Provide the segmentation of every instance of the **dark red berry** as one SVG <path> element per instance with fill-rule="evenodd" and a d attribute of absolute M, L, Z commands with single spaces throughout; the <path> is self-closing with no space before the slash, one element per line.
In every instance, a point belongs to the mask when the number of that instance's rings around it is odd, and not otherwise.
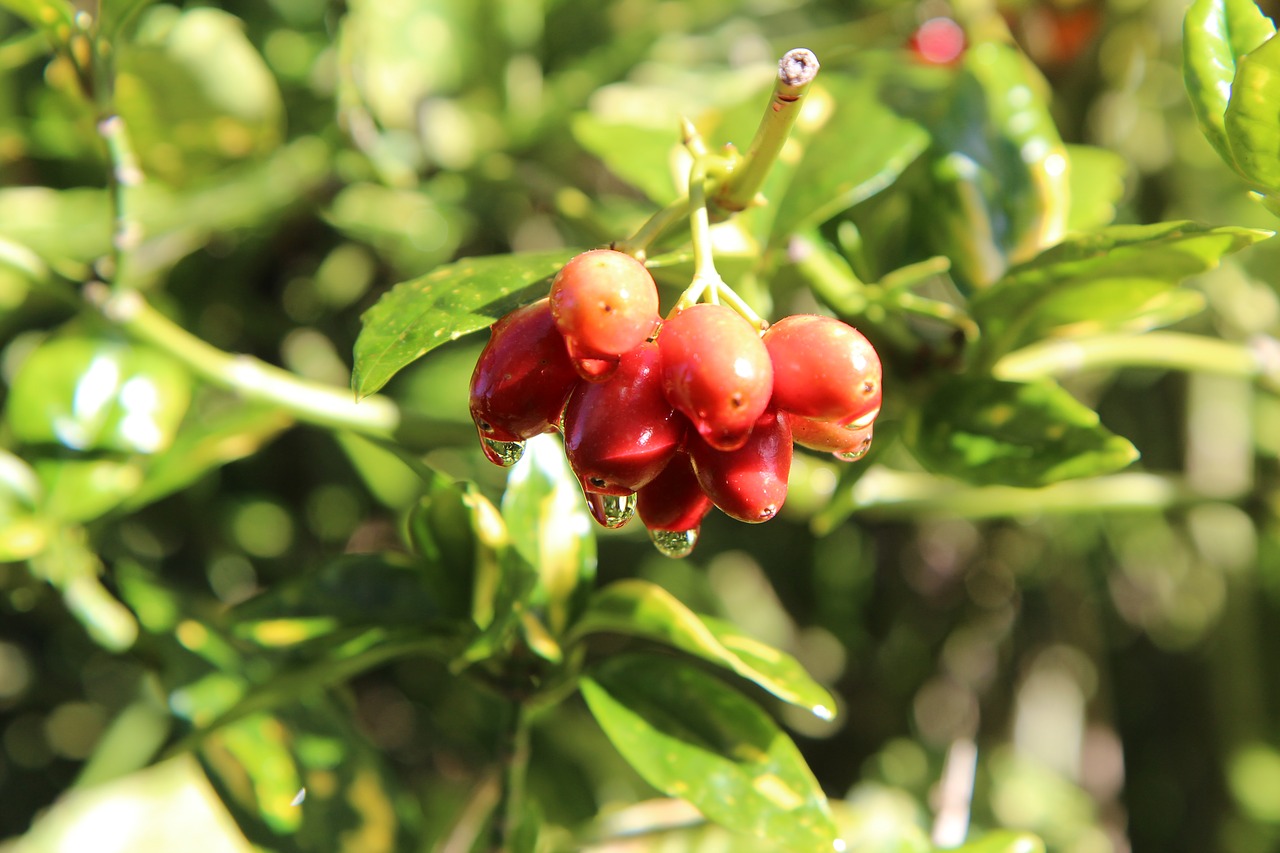
<path fill-rule="evenodd" d="M 657 477 L 637 492 L 637 512 L 647 529 L 662 531 L 681 531 L 696 530 L 713 505 L 712 501 L 704 492 L 693 469 L 691 459 L 686 453 L 680 452 L 675 455 L 669 463 Z"/>
<path fill-rule="evenodd" d="M 659 475 L 681 446 L 688 427 L 687 421 L 667 401 L 662 389 L 660 356 L 656 344 L 644 342 L 622 356 L 616 372 L 604 382 L 580 384 L 570 396 L 564 414 L 564 442 L 569 463 L 587 491 L 601 494 L 630 495 Z"/>
<path fill-rule="evenodd" d="M 779 408 L 800 416 L 846 424 L 871 416 L 878 412 L 881 402 L 882 370 L 878 355 L 868 340 L 854 328 L 834 318 L 819 315 L 805 314 L 786 317 L 771 326 L 762 337 L 771 358 L 774 374 L 772 403 Z"/>
<path fill-rule="evenodd" d="M 507 314 L 491 327 L 489 340 L 477 362 L 470 384 L 470 412 L 482 438 L 506 442 L 520 441 L 557 428 L 567 398 L 579 380 L 551 314 L 548 300 L 544 299 Z"/>
<path fill-rule="evenodd" d="M 770 520 L 780 509 L 786 498 L 793 448 L 789 418 L 786 413 L 770 409 L 758 420 L 744 445 L 737 450 L 726 452 L 716 450 L 700 440 L 690 439 L 689 450 L 699 484 L 719 509 L 737 520 L 753 523 Z"/>
<path fill-rule="evenodd" d="M 703 440 L 713 448 L 726 451 L 742 447 L 756 422 L 769 404 L 773 381 L 773 372 L 769 356 L 756 329 L 733 309 L 718 304 L 697 304 L 682 311 L 664 323 L 658 338 L 666 394 L 671 403 L 691 420 Z"/>
<path fill-rule="evenodd" d="M 550 293 L 551 307 L 558 327 L 566 339 L 572 340 L 582 355 L 588 357 L 620 356 L 651 336 L 658 323 L 658 297 L 654 280 L 642 263 L 629 255 L 609 249 L 599 249 L 582 253 L 566 263 L 553 280 Z"/>

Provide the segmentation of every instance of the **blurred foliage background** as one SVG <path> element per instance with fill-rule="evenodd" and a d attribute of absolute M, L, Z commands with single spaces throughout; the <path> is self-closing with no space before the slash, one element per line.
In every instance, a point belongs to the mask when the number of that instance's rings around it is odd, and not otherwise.
<path fill-rule="evenodd" d="M 349 433 L 299 426 L 275 408 L 242 401 L 142 349 L 113 350 L 73 301 L 37 283 L 45 267 L 75 282 L 124 274 L 164 313 L 218 349 L 253 355 L 315 381 L 346 387 L 361 315 L 388 286 L 458 257 L 601 244 L 630 233 L 673 186 L 665 163 L 641 163 L 626 181 L 592 153 L 621 135 L 676 140 L 678 115 L 701 117 L 760 100 L 778 55 L 803 44 L 836 70 L 871 52 L 908 64 L 907 39 L 923 19 L 947 13 L 969 24 L 999 20 L 1049 81 L 1053 116 L 1065 142 L 1095 145 L 1118 156 L 1124 183 L 1099 193 L 1121 223 L 1179 220 L 1269 228 L 1275 219 L 1252 201 L 1197 129 L 1180 73 L 1184 0 L 958 0 L 954 4 L 843 0 L 278 0 L 170 5 L 102 0 L 121 30 L 113 95 L 145 182 L 125 189 L 147 236 L 120 271 L 113 264 L 110 164 L 95 126 L 94 86 L 18 13 L 0 13 L 0 374 L 6 386 L 4 532 L 0 570 L 0 840 L 5 853 L 57 850 L 248 850 L 195 764 L 147 765 L 184 711 L 156 677 L 200 644 L 197 621 L 342 553 L 397 547 L 399 522 L 421 485 L 386 449 Z M 873 467 L 856 483 L 815 457 L 798 458 L 784 515 L 750 528 L 713 515 L 689 560 L 664 560 L 635 529 L 601 535 L 601 581 L 639 575 L 791 652 L 842 700 L 834 722 L 780 711 L 825 790 L 886 839 L 876 850 L 923 850 L 945 764 L 978 747 L 972 824 L 1032 830 L 1062 853 L 1280 850 L 1280 399 L 1246 378 L 1147 368 L 1084 372 L 1066 383 L 1141 451 L 1144 471 L 1177 474 L 1176 488 L 1110 505 L 1083 486 L 1062 502 L 1039 505 L 993 491 L 932 489 L 902 494 Z M 314 755 L 401 793 L 365 801 L 398 849 L 444 849 L 490 785 L 500 721 L 485 695 L 441 666 L 414 658 L 369 670 L 339 689 Z M 530 786 L 551 824 L 576 828 L 653 795 L 587 720 L 577 702 L 535 728 Z M 466 412 L 466 383 L 484 335 L 445 345 L 392 381 L 390 395 L 438 420 L 427 461 L 497 496 L 504 477 L 477 453 Z M 1239 342 L 1280 330 L 1276 250 L 1265 242 L 1192 280 L 1206 307 L 1179 327 Z M 71 364 L 158 390 L 73 427 L 92 434 L 42 434 L 41 398 Z M 130 461 L 173 443 L 193 451 L 160 474 Z M 270 731 L 227 750 L 272 750 Z M 699 850 L 732 843 L 710 834 L 681 842 Z M 900 411 L 886 405 L 886 456 Z"/>

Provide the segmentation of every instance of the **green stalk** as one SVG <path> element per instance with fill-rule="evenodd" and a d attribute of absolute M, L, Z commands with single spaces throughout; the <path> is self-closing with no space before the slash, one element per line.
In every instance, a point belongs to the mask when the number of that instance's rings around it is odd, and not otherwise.
<path fill-rule="evenodd" d="M 109 276 L 115 289 L 121 290 L 131 287 L 132 276 L 129 262 L 133 252 L 141 244 L 142 228 L 130 213 L 132 189 L 140 185 L 144 177 L 130 143 L 125 122 L 119 115 L 111 114 L 98 121 L 98 131 L 106 145 L 111 167 L 108 173 L 108 192 L 113 206 L 114 222 L 111 259 L 113 268 Z"/>
<path fill-rule="evenodd" d="M 781 58 L 773 92 L 760 124 L 743 160 L 729 175 L 714 196 L 713 203 L 717 209 L 729 213 L 739 212 L 754 204 L 761 187 L 787 139 L 798 116 L 805 97 L 819 69 L 818 59 L 811 51 L 801 48 L 789 51 Z"/>
<path fill-rule="evenodd" d="M 502 753 L 503 771 L 500 796 L 494 823 L 495 848 L 504 851 L 513 851 L 517 849 L 525 803 L 527 778 L 530 756 L 530 731 L 528 710 L 523 703 L 517 701 L 511 706 L 512 717 L 507 731 Z"/>
<path fill-rule="evenodd" d="M 1276 367 L 1267 365 L 1265 355 L 1261 350 L 1241 343 L 1176 332 L 1152 332 L 1141 335 L 1108 335 L 1070 340 L 1040 342 L 1005 355 L 996 362 L 992 371 L 998 378 L 1015 381 L 1025 381 L 1043 377 L 1061 377 L 1088 370 L 1140 367 L 1211 373 L 1251 378 L 1275 378 Z"/>
<path fill-rule="evenodd" d="M 425 449 L 440 444 L 458 444 L 470 437 L 464 425 L 428 419 L 402 410 L 393 400 L 376 394 L 357 401 L 350 390 L 310 381 L 250 356 L 227 353 L 196 337 L 153 308 L 136 291 L 112 291 L 100 283 L 92 283 L 84 289 L 86 300 L 97 308 L 106 319 L 136 339 L 165 352 L 205 380 L 248 399 L 278 406 L 305 422 L 333 429 L 346 429 L 373 438 L 394 440 L 413 448 Z"/>

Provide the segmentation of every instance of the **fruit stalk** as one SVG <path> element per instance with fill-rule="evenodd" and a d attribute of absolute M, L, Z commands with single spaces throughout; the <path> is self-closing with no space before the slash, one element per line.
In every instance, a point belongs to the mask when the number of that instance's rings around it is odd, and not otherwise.
<path fill-rule="evenodd" d="M 812 52 L 803 48 L 789 50 L 780 60 L 778 73 L 770 100 L 745 157 L 722 184 L 712 200 L 716 208 L 730 214 L 742 211 L 753 204 L 773 164 L 785 143 L 798 116 L 806 95 L 819 70 L 818 60 Z"/>

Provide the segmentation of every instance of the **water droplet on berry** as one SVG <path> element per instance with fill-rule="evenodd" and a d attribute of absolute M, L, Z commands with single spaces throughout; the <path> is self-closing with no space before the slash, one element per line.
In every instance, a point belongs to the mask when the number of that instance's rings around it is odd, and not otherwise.
<path fill-rule="evenodd" d="M 589 511 L 595 520 L 605 528 L 614 529 L 624 525 L 633 517 L 635 510 L 635 500 L 634 495 L 609 495 L 587 492 L 586 496 Z"/>
<path fill-rule="evenodd" d="M 867 455 L 871 445 L 871 441 L 867 440 L 856 448 L 850 451 L 834 453 L 833 455 L 839 460 L 847 462 L 858 461 Z"/>
<path fill-rule="evenodd" d="M 697 542 L 699 532 L 697 528 L 684 531 L 649 530 L 650 537 L 656 549 L 666 557 L 678 559 L 688 556 L 692 551 Z"/>
<path fill-rule="evenodd" d="M 505 467 L 510 467 L 521 459 L 524 449 L 524 442 L 520 441 L 509 442 L 494 439 L 481 435 L 481 446 L 485 456 L 492 463 Z"/>

